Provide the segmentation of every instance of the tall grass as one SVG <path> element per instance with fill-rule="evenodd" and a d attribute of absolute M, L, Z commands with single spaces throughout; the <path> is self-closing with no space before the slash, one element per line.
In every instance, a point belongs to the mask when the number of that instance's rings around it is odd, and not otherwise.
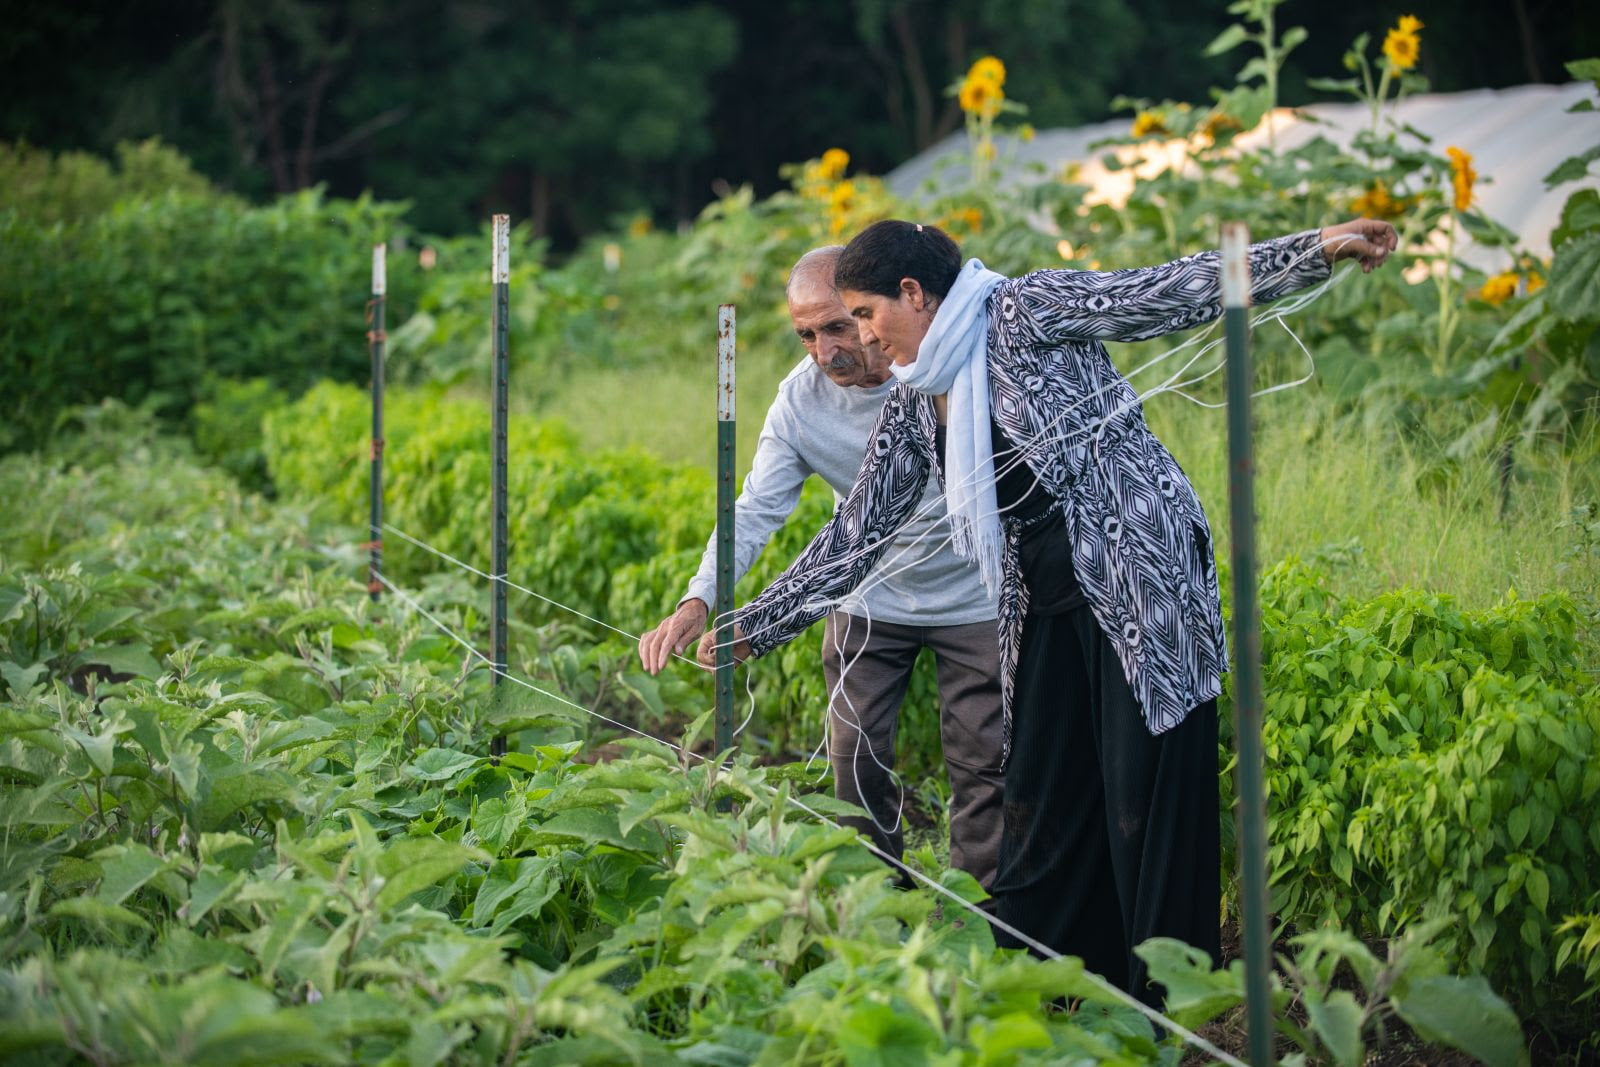
<path fill-rule="evenodd" d="M 1593 596 L 1594 566 L 1568 523 L 1575 506 L 1600 499 L 1600 437 L 1592 429 L 1576 442 L 1521 441 L 1513 448 L 1510 484 L 1504 486 L 1501 453 L 1494 446 L 1451 458 L 1440 443 L 1450 439 L 1454 413 L 1446 406 L 1406 429 L 1372 409 L 1340 407 L 1312 382 L 1303 388 L 1256 400 L 1258 556 L 1267 564 L 1291 555 L 1322 557 L 1334 567 L 1343 593 L 1362 597 L 1404 584 L 1452 594 L 1468 607 L 1491 605 L 1512 588 L 1526 595 L 1558 588 Z M 628 368 L 594 367 L 571 374 L 537 414 L 565 419 L 588 448 L 638 444 L 674 461 L 711 465 L 714 455 L 714 347 L 701 356 L 666 358 Z M 1226 419 L 1224 414 L 1167 394 L 1148 403 L 1146 417 L 1195 483 L 1211 519 L 1220 559 L 1228 555 Z M 752 338 L 739 366 L 739 465 L 747 471 L 763 416 L 781 380 L 802 352 L 778 337 Z"/>

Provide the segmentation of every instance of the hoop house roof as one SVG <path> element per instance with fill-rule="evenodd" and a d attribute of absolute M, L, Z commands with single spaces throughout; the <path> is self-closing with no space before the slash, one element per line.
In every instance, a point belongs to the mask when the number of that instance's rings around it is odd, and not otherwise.
<path fill-rule="evenodd" d="M 1475 202 L 1489 216 L 1519 234 L 1529 251 L 1549 255 L 1549 235 L 1567 198 L 1579 187 L 1600 187 L 1594 176 L 1547 190 L 1542 179 L 1563 160 L 1600 141 L 1600 111 L 1570 113 L 1569 107 L 1593 95 L 1592 85 L 1580 82 L 1557 86 L 1540 85 L 1414 96 L 1391 108 L 1392 117 L 1428 136 L 1441 156 L 1446 145 L 1456 145 L 1471 154 L 1480 177 Z M 1130 124 L 1125 118 L 1078 127 L 1039 131 L 1031 144 L 1009 135 L 997 138 L 1003 183 L 1032 183 L 1060 173 L 1068 164 L 1080 164 L 1078 180 L 1091 186 L 1090 198 L 1120 204 L 1131 186 L 1133 171 L 1106 169 L 1100 158 L 1114 149 L 1092 149 L 1096 142 L 1126 134 Z M 1365 105 L 1356 102 L 1317 104 L 1297 109 L 1278 109 L 1271 118 L 1280 150 L 1294 148 L 1319 135 L 1343 147 L 1371 121 Z M 957 132 L 889 173 L 888 184 L 899 195 L 912 196 L 927 186 L 948 191 L 967 182 L 965 132 Z M 1151 142 L 1119 149 L 1141 174 L 1184 163 L 1182 142 Z M 1492 249 L 1468 247 L 1461 257 L 1489 269 L 1500 269 L 1505 255 Z M 1266 124 L 1237 139 L 1243 148 L 1266 144 Z"/>

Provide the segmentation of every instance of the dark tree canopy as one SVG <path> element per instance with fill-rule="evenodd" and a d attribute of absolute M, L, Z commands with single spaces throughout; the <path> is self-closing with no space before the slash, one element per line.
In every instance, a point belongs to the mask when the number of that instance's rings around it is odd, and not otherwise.
<path fill-rule="evenodd" d="M 1202 48 L 1233 19 L 1224 3 L 1169 0 L 853 0 L 849 2 L 686 0 L 95 0 L 69 5 L 0 0 L 0 140 L 109 152 L 118 141 L 157 136 L 178 147 L 223 186 L 255 198 L 324 182 L 336 193 L 412 200 L 416 224 L 447 233 L 474 227 L 489 211 L 507 210 L 563 244 L 639 211 L 663 221 L 693 216 L 721 182 L 776 188 L 778 166 L 841 145 L 866 169 L 883 171 L 958 127 L 961 117 L 944 89 L 980 54 L 999 54 L 1011 69 L 1007 89 L 1042 127 L 1103 119 L 1114 95 L 1203 100 L 1209 86 L 1229 83 L 1240 57 L 1202 57 Z M 1284 102 L 1308 103 L 1307 78 L 1340 74 L 1339 57 L 1358 32 L 1380 34 L 1404 12 L 1426 22 L 1421 68 L 1439 91 L 1565 79 L 1563 62 L 1600 52 L 1600 7 L 1577 0 L 1418 0 L 1414 3 L 1331 5 L 1292 0 L 1278 9 L 1280 25 L 1304 25 L 1311 33 L 1283 73 Z"/>

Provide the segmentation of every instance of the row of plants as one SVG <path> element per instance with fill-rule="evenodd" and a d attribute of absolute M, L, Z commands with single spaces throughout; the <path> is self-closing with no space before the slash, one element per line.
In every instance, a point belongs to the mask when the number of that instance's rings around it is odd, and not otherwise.
<path fill-rule="evenodd" d="M 172 150 L 149 144 L 124 147 L 117 168 L 78 153 L 54 158 L 22 146 L 0 146 L 0 301 L 8 310 L 0 324 L 0 388 L 11 412 L 0 432 L 0 451 L 36 447 L 54 435 L 63 412 L 110 395 L 181 419 L 216 379 L 263 377 L 296 394 L 324 377 L 360 381 L 368 366 L 360 347 L 349 342 L 362 332 L 370 247 L 397 230 L 406 205 L 330 199 L 313 190 L 257 207 L 216 191 Z M 400 269 L 392 281 L 398 299 L 411 305 L 415 270 Z"/>
<path fill-rule="evenodd" d="M 1594 998 L 1595 945 L 1580 946 L 1600 903 L 1600 832 L 1588 817 L 1600 777 L 1600 697 L 1579 631 L 1585 617 L 1569 595 L 1556 592 L 1467 612 L 1447 596 L 1403 588 L 1368 600 L 1343 601 L 1324 572 L 1292 561 L 1271 570 L 1262 583 L 1273 907 L 1280 920 L 1304 931 L 1329 921 L 1369 938 L 1393 937 L 1426 918 L 1456 917 L 1435 941 L 1452 964 L 1487 973 L 1529 1013 L 1565 1026 L 1575 1001 Z M 512 417 L 514 464 L 509 496 L 513 581 L 627 630 L 642 630 L 675 602 L 702 549 L 713 484 L 698 468 L 668 465 L 639 452 L 580 454 L 559 427 Z M 407 392 L 392 398 L 386 466 L 392 522 L 412 535 L 468 563 L 487 559 L 488 501 L 484 414 L 478 405 Z M 349 387 L 323 386 L 267 420 L 267 451 L 279 490 L 341 516 L 360 514 L 367 498 L 367 397 Z M 625 721 L 659 722 L 664 708 L 707 708 L 710 688 L 699 671 L 671 669 L 655 680 L 638 674 L 631 639 L 579 622 L 586 649 L 568 671 L 578 695 Z M 825 702 L 815 627 L 805 638 L 749 668 L 757 736 L 778 753 L 805 754 L 820 736 Z M 932 680 L 920 676 L 903 712 L 899 764 L 913 782 L 938 777 L 941 763 Z M 772 578 L 825 518 L 831 500 L 811 494 L 746 579 L 746 596 Z M 390 536 L 385 558 L 396 580 L 419 584 L 448 564 Z M 513 601 L 515 616 L 533 621 L 566 615 L 536 600 Z M 535 670 L 546 652 L 534 640 L 512 651 Z M 1229 819 L 1233 784 L 1220 777 L 1219 818 Z M 1232 746 L 1225 735 L 1218 762 L 1228 768 Z"/>
<path fill-rule="evenodd" d="M 372 604 L 358 580 L 360 551 L 299 507 L 250 497 L 118 407 L 83 417 L 71 453 L 0 460 L 0 491 L 49 505 L 6 512 L 0 579 L 0 1053 L 10 1063 L 853 1063 L 1177 1063 L 1183 1050 L 1069 960 L 1046 963 L 995 948 L 987 928 L 926 891 L 903 891 L 853 833 L 815 817 L 852 810 L 804 786 L 783 770 L 693 758 L 651 741 L 619 742 L 606 763 L 579 762 L 572 709 L 548 697 L 499 697 L 454 640 L 395 604 Z M 1527 1062 L 1517 1018 L 1479 979 L 1454 977 L 1424 931 L 1396 942 L 1384 964 L 1353 940 L 1308 939 L 1287 959 L 1278 986 L 1285 1038 L 1304 1055 L 1354 1064 L 1397 1018 L 1433 1042 L 1470 1049 L 1493 1065 Z M 1183 1018 L 1198 1021 L 1238 1004 L 1242 978 L 1172 942 L 1143 948 Z M 977 886 L 920 855 L 914 859 L 951 891 L 971 900 Z M 512 751 L 496 762 L 483 754 L 493 732 L 509 732 Z M 474 634 L 477 620 L 440 598 L 449 625 Z M 1341 959 L 1357 970 L 1361 1000 L 1331 974 Z M 702 715 L 681 740 L 691 752 L 707 722 Z"/>

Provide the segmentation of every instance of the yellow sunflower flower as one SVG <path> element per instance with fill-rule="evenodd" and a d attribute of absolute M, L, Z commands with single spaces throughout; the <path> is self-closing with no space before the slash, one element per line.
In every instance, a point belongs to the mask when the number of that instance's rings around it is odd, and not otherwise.
<path fill-rule="evenodd" d="M 829 149 L 822 155 L 818 172 L 822 179 L 831 181 L 840 179 L 847 169 L 850 159 L 849 154 L 842 149 L 835 147 Z"/>
<path fill-rule="evenodd" d="M 1168 132 L 1160 115 L 1150 111 L 1142 111 L 1137 114 L 1131 129 L 1131 136 L 1138 138 L 1154 135 L 1163 135 Z"/>
<path fill-rule="evenodd" d="M 1472 165 L 1472 156 L 1456 146 L 1449 146 L 1446 150 L 1452 168 L 1453 202 L 1454 210 L 1459 213 L 1467 211 L 1473 201 L 1473 187 L 1477 174 Z"/>
<path fill-rule="evenodd" d="M 1497 306 L 1516 295 L 1519 283 L 1519 276 L 1514 270 L 1498 274 L 1487 279 L 1481 289 L 1479 295 L 1482 299 L 1491 304 Z"/>
<path fill-rule="evenodd" d="M 985 56 L 974 63 L 967 73 L 967 80 L 987 80 L 997 87 L 1003 86 L 1006 78 L 1006 68 L 1001 60 L 993 56 Z"/>
<path fill-rule="evenodd" d="M 1208 116 L 1202 125 L 1200 130 L 1201 136 L 1213 143 L 1226 135 L 1241 132 L 1242 128 L 1241 123 L 1233 116 L 1225 112 L 1217 111 Z"/>
<path fill-rule="evenodd" d="M 1383 53 L 1392 67 L 1399 71 L 1407 71 L 1414 67 L 1419 56 L 1420 42 L 1417 31 L 1422 28 L 1423 23 L 1412 15 L 1403 16 L 1396 27 L 1388 31 L 1382 47 Z"/>
<path fill-rule="evenodd" d="M 998 83 L 985 78 L 968 77 L 963 83 L 958 93 L 958 101 L 962 111 L 982 118 L 991 119 L 998 115 L 1004 94 Z"/>
<path fill-rule="evenodd" d="M 1364 217 L 1393 220 L 1404 216 L 1415 203 L 1415 198 L 1402 197 L 1398 198 L 1393 196 L 1385 182 L 1380 179 L 1375 179 L 1370 187 L 1351 201 L 1350 209 L 1354 214 Z"/>

